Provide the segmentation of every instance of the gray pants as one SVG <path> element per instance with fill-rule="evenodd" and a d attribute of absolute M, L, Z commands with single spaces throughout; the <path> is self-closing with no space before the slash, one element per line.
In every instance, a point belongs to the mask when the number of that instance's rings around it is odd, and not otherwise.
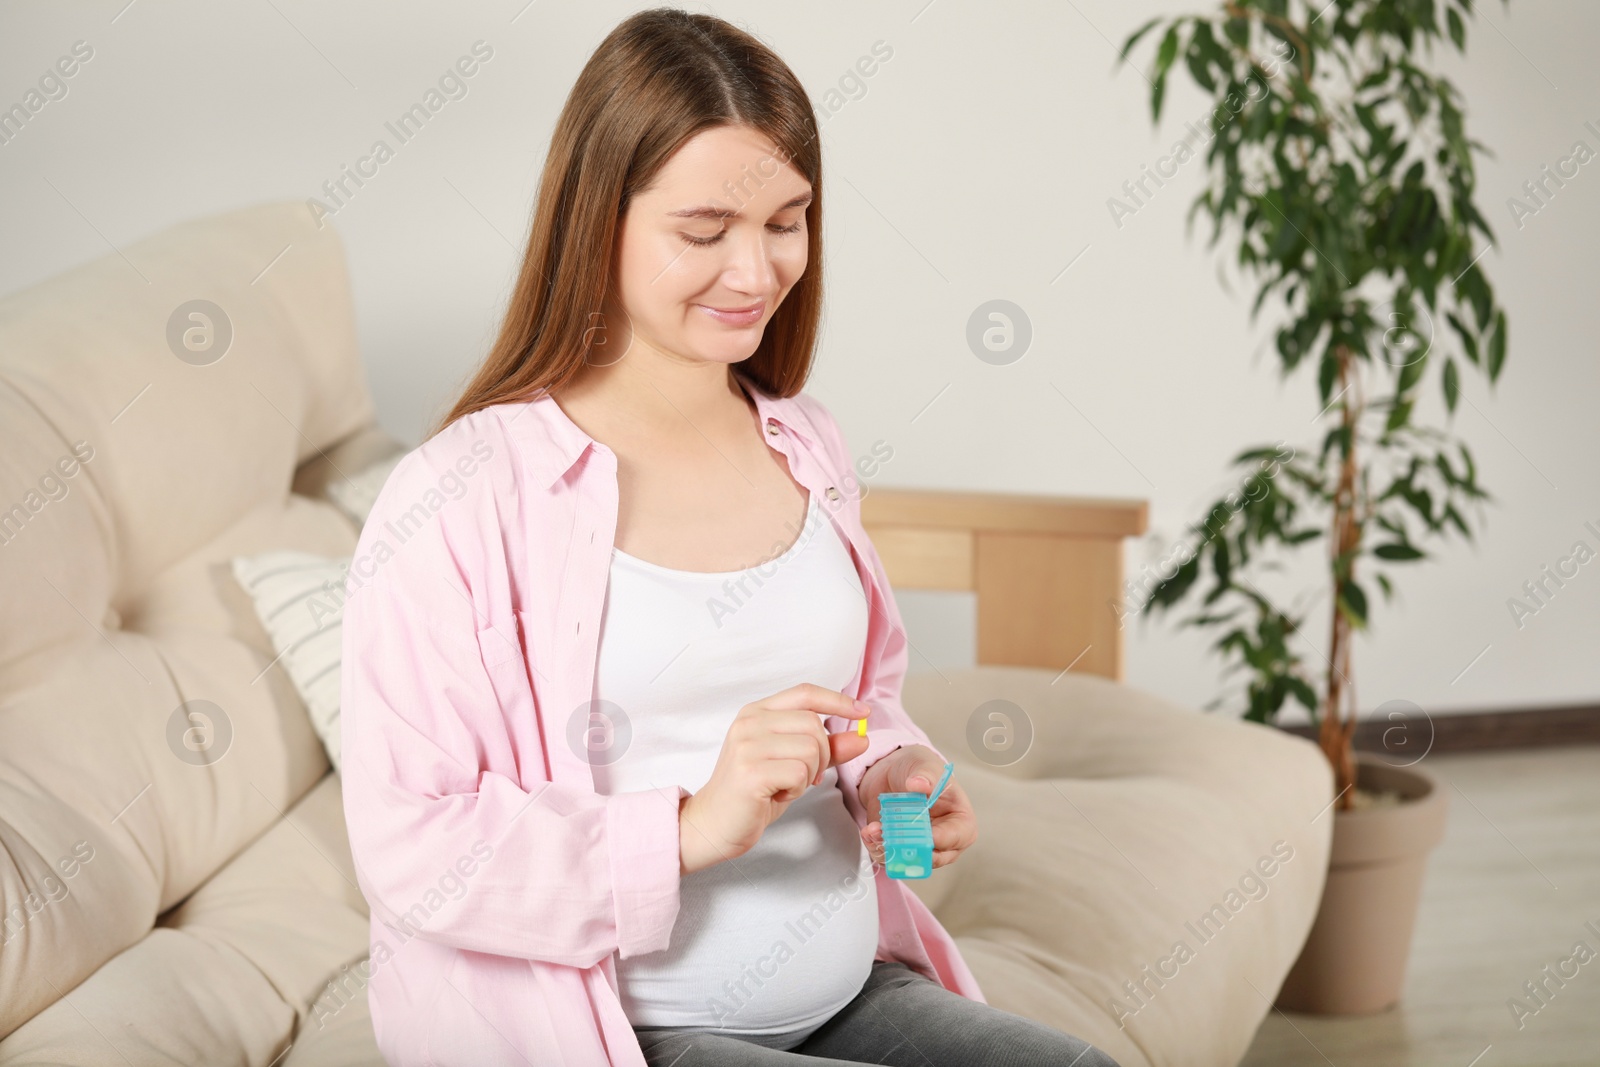
<path fill-rule="evenodd" d="M 634 1028 L 649 1067 L 849 1067 L 860 1064 L 880 1064 L 895 1067 L 1117 1067 L 1115 1061 L 1099 1049 L 1053 1028 L 953 993 L 899 962 L 876 961 L 860 993 L 792 1051 L 779 1051 L 734 1037 L 705 1032 L 659 1028 Z"/>

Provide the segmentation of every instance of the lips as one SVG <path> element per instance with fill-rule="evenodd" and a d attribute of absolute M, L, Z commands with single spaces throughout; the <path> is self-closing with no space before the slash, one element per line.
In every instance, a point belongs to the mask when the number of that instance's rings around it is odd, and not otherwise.
<path fill-rule="evenodd" d="M 760 301 L 741 308 L 715 308 L 705 305 L 695 305 L 714 319 L 724 324 L 732 326 L 748 326 L 760 321 L 765 309 L 765 301 Z"/>

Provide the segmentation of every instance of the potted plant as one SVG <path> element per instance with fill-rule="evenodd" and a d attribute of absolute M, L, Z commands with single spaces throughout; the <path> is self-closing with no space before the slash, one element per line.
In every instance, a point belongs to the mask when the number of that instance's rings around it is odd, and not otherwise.
<path fill-rule="evenodd" d="M 1463 52 L 1470 0 L 1423 4 L 1349 0 L 1296 5 L 1284 0 L 1231 0 L 1216 14 L 1151 19 L 1126 39 L 1119 64 L 1141 38 L 1164 23 L 1150 76 L 1152 119 L 1159 122 L 1167 77 L 1179 60 L 1215 104 L 1186 129 L 1206 136 L 1206 183 L 1187 214 L 1204 208 L 1213 220 L 1212 246 L 1228 223 L 1240 268 L 1260 281 L 1250 318 L 1277 292 L 1284 319 L 1275 338 L 1283 378 L 1305 362 L 1315 366 L 1323 437 L 1311 446 L 1246 448 L 1233 462 L 1247 469 L 1241 485 L 1207 510 L 1138 610 L 1168 609 L 1197 587 L 1208 560 L 1213 583 L 1185 625 L 1222 628 L 1215 650 L 1247 677 L 1245 718 L 1270 724 L 1290 697 L 1306 708 L 1335 776 L 1333 851 L 1322 904 L 1305 948 L 1278 996 L 1282 1008 L 1335 1013 L 1378 1011 L 1399 999 L 1426 856 L 1443 834 L 1445 796 L 1432 777 L 1415 766 L 1352 754 L 1357 713 L 1351 643 L 1354 632 L 1368 628 L 1371 585 L 1392 596 L 1388 567 L 1425 560 L 1428 537 L 1473 536 L 1462 509 L 1487 499 L 1467 445 L 1413 417 L 1430 381 L 1438 378 L 1448 425 L 1460 398 L 1464 364 L 1497 381 L 1507 353 L 1507 323 L 1480 264 L 1494 234 L 1474 204 L 1473 150 L 1487 151 L 1465 134 L 1460 96 L 1451 82 L 1419 65 L 1415 50 L 1445 35 Z M 1325 654 L 1301 635 L 1312 604 L 1286 606 L 1260 588 L 1258 577 L 1313 540 L 1326 548 L 1329 629 Z M 1200 148 L 1186 139 L 1156 165 L 1164 179 Z"/>

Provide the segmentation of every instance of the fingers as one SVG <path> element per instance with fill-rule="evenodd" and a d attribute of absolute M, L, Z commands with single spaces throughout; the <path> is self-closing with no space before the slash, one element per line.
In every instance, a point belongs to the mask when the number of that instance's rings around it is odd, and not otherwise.
<path fill-rule="evenodd" d="M 821 741 L 821 755 L 817 740 L 808 734 L 800 733 L 769 732 L 751 741 L 745 750 L 746 756 L 770 764 L 798 763 L 804 770 L 804 778 L 794 783 L 802 793 L 806 787 L 817 784 L 826 765 L 827 742 L 825 738 Z"/>
<path fill-rule="evenodd" d="M 812 785 L 819 784 L 827 767 L 854 758 L 866 750 L 865 738 L 859 747 L 844 748 L 851 754 L 839 757 L 818 715 L 835 715 L 855 719 L 864 718 L 870 710 L 865 704 L 836 691 L 810 683 L 801 683 L 756 703 L 754 716 L 760 719 L 762 729 L 778 733 L 799 733 L 811 736 L 817 748 L 819 763 L 812 777 Z"/>
<path fill-rule="evenodd" d="M 951 859 L 976 841 L 978 829 L 976 815 L 964 795 L 956 791 L 956 786 L 948 786 L 944 797 L 956 792 L 952 809 L 930 818 L 936 859 L 940 853 L 948 853 Z"/>
<path fill-rule="evenodd" d="M 738 734 L 739 747 L 748 756 L 765 760 L 797 760 L 808 769 L 806 784 L 774 794 L 774 800 L 793 800 L 810 785 L 820 785 L 829 767 L 852 760 L 867 751 L 867 739 L 853 734 L 829 734 L 818 715 L 839 715 L 844 718 L 866 718 L 869 706 L 836 690 L 804 681 L 742 709 L 730 732 Z"/>
<path fill-rule="evenodd" d="M 869 856 L 874 864 L 881 866 L 885 863 L 885 854 L 881 831 L 881 824 L 874 820 L 862 828 L 861 837 L 868 850 Z"/>
<path fill-rule="evenodd" d="M 775 802 L 784 803 L 797 799 L 810 787 L 811 767 L 805 760 L 775 758 L 763 760 L 756 773 L 760 789 Z"/>
<path fill-rule="evenodd" d="M 824 768 L 844 763 L 857 758 L 865 752 L 870 744 L 868 740 L 852 732 L 827 735 L 831 758 L 825 763 Z M 821 776 L 819 771 L 819 781 Z"/>
<path fill-rule="evenodd" d="M 915 757 L 895 767 L 903 772 L 901 783 L 902 791 L 920 792 L 931 795 L 937 783 L 943 775 L 945 769 L 944 762 L 930 749 L 923 745 L 909 746 Z M 940 802 L 944 801 L 941 795 Z"/>
<path fill-rule="evenodd" d="M 767 707 L 779 710 L 806 710 L 825 715 L 835 715 L 853 719 L 865 718 L 870 712 L 869 706 L 841 692 L 810 683 L 800 683 L 760 702 Z"/>
<path fill-rule="evenodd" d="M 774 709 L 765 702 L 757 702 L 743 708 L 730 731 L 730 735 L 738 731 L 741 744 L 759 744 L 772 737 L 804 737 L 811 748 L 812 784 L 818 784 L 831 756 L 828 737 L 819 718 L 807 709 Z"/>

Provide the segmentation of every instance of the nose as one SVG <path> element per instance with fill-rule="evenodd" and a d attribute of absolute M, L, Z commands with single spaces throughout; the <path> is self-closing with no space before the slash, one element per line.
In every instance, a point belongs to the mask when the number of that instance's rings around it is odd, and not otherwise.
<path fill-rule="evenodd" d="M 762 298 L 777 289 L 777 273 L 773 260 L 773 251 L 764 228 L 756 227 L 754 233 L 728 243 L 729 257 L 725 264 L 723 280 L 733 290 Z"/>

